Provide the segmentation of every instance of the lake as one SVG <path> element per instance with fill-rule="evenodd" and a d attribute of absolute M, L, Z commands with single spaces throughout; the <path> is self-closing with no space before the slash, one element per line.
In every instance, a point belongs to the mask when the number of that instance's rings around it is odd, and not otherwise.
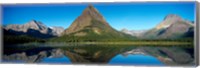
<path fill-rule="evenodd" d="M 145 66 L 177 66 L 181 65 L 182 66 L 193 66 L 195 65 L 194 60 L 194 50 L 192 46 L 152 46 L 148 45 L 144 46 L 136 45 L 97 45 L 93 44 L 89 45 L 84 44 L 59 44 L 55 43 L 51 44 L 39 43 L 29 43 L 27 44 L 8 45 L 4 45 L 3 52 L 3 58 L 2 62 L 5 63 L 26 63 L 47 64 L 95 64 L 116 65 L 124 65 Z"/>

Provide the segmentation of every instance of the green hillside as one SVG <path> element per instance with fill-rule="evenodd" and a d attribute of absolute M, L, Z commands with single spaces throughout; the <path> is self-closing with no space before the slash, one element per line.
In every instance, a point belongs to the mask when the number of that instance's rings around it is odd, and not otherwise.
<path fill-rule="evenodd" d="M 136 39 L 136 37 L 133 37 L 129 35 L 119 32 L 111 28 L 105 27 L 104 24 L 103 25 L 100 21 L 94 20 L 90 21 L 92 22 L 92 25 L 85 27 L 81 30 L 67 35 L 63 35 L 63 36 L 51 39 L 49 40 L 52 42 L 56 41 L 57 42 L 86 42 L 90 41 L 88 42 L 105 41 L 128 41 Z M 78 33 L 81 36 L 77 36 Z M 84 33 L 82 36 L 81 33 Z"/>

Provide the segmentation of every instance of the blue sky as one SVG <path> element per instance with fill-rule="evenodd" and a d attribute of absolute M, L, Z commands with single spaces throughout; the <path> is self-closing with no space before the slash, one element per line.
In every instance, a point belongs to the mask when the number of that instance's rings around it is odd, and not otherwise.
<path fill-rule="evenodd" d="M 122 28 L 126 28 L 130 30 L 139 30 L 150 29 L 154 27 L 163 20 L 166 15 L 171 14 L 176 14 L 187 20 L 194 21 L 195 11 L 195 2 L 164 2 L 166 3 L 158 2 L 148 2 L 150 3 L 144 2 L 135 2 L 131 3 L 93 3 L 94 7 L 99 10 L 99 11 L 104 17 L 110 25 L 114 28 L 118 30 L 121 30 Z M 33 4 L 9 5 L 3 5 L 3 23 L 4 25 L 13 24 L 23 24 L 33 20 L 41 21 L 43 23 L 48 26 L 61 26 L 65 28 L 68 28 L 71 24 L 77 17 L 81 15 L 82 11 L 88 6 L 88 3 L 79 3 L 71 4 L 67 3 L 69 4 Z"/>

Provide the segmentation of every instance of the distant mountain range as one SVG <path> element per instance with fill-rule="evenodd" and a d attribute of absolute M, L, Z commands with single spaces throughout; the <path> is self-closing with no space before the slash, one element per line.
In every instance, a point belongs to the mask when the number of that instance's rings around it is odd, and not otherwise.
<path fill-rule="evenodd" d="M 192 22 L 183 19 L 179 16 L 174 14 L 170 14 L 165 17 L 163 21 L 153 28 L 149 30 L 143 30 L 139 31 L 133 30 L 123 29 L 120 31 L 118 31 L 111 27 L 104 18 L 99 12 L 98 10 L 91 5 L 89 5 L 82 13 L 68 28 L 64 30 L 64 28 L 60 27 L 48 27 L 42 23 L 35 20 L 33 20 L 25 24 L 21 25 L 13 24 L 3 27 L 4 33 L 4 35 L 26 35 L 39 38 L 50 38 L 57 37 L 53 39 L 56 40 L 58 40 L 63 41 L 61 40 L 68 41 L 80 41 L 80 40 L 84 41 L 88 41 L 107 40 L 124 40 L 140 38 L 145 39 L 162 39 L 181 38 L 185 38 L 189 37 L 190 38 L 194 36 L 194 26 Z M 147 26 L 149 25 L 145 25 L 143 26 Z"/>
<path fill-rule="evenodd" d="M 143 37 L 148 38 L 161 38 L 165 39 L 170 38 L 178 38 L 193 37 L 194 35 L 194 27 L 193 23 L 183 19 L 179 16 L 174 14 L 169 14 L 171 15 L 167 15 L 161 23 L 159 24 L 154 28 L 146 32 L 143 36 Z"/>
<path fill-rule="evenodd" d="M 139 37 L 143 35 L 144 33 L 148 31 L 149 30 L 129 30 L 125 28 L 124 27 L 121 31 L 121 32 L 132 35 L 133 36 Z"/>
<path fill-rule="evenodd" d="M 39 38 L 50 38 L 60 36 L 61 32 L 65 31 L 64 30 L 64 28 L 60 27 L 48 27 L 42 23 L 35 20 L 33 20 L 29 22 L 22 25 L 14 24 L 8 25 L 4 27 L 3 26 L 4 34 L 5 35 L 26 35 Z"/>
<path fill-rule="evenodd" d="M 139 30 L 141 31 L 132 30 L 122 29 L 121 32 L 123 32 L 127 34 L 129 34 L 133 36 L 137 36 L 138 38 L 149 39 L 165 39 L 180 38 L 193 37 L 194 35 L 194 26 L 193 22 L 188 21 L 183 19 L 179 16 L 174 14 L 170 14 L 166 16 L 163 21 L 153 28 L 149 30 Z"/>

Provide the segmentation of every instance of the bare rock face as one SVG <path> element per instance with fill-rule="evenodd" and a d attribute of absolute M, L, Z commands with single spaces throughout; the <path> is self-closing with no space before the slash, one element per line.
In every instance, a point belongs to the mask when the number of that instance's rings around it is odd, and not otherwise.
<path fill-rule="evenodd" d="M 170 26 L 165 30 L 164 29 L 163 33 L 160 33 L 160 37 L 165 38 L 172 37 L 178 35 L 183 35 L 188 32 L 192 27 L 193 29 L 193 26 L 183 21 L 177 21 L 177 23 L 175 23 Z"/>
<path fill-rule="evenodd" d="M 40 38 L 49 38 L 57 36 L 61 36 L 60 35 L 64 30 L 64 28 L 60 27 L 54 27 L 50 28 L 45 25 L 41 22 L 34 20 L 31 21 L 22 25 L 14 24 L 8 25 L 4 27 L 4 33 L 8 33 L 12 35 L 27 35 Z"/>
<path fill-rule="evenodd" d="M 125 39 L 129 39 L 131 38 L 132 40 L 132 36 L 121 32 L 116 30 L 109 25 L 104 18 L 99 12 L 97 9 L 96 9 L 91 5 L 89 5 L 85 10 L 84 9 L 82 13 L 70 26 L 70 27 L 63 31 L 62 35 L 60 36 L 62 37 L 57 38 L 59 41 L 60 39 L 59 38 L 65 39 L 66 42 L 67 41 L 75 40 L 80 41 L 96 41 L 109 40 L 107 39 L 111 40 L 115 40 L 118 39 L 120 40 Z M 65 41 L 63 40 L 61 40 L 61 41 Z M 78 40 L 76 39 L 79 38 Z M 56 41 L 58 40 L 54 40 Z"/>
<path fill-rule="evenodd" d="M 162 22 L 155 27 L 156 29 L 160 29 L 169 27 L 169 26 L 178 22 L 183 22 L 187 23 L 189 25 L 193 25 L 191 22 L 183 19 L 179 16 L 174 14 L 170 14 L 166 16 Z M 182 24 L 183 23 L 181 23 L 181 24 Z"/>
<path fill-rule="evenodd" d="M 157 38 L 171 38 L 182 37 L 190 32 L 190 37 L 193 37 L 193 32 L 190 31 L 193 31 L 194 26 L 191 22 L 181 18 L 180 16 L 174 14 L 170 14 L 166 16 L 163 21 L 154 28 L 148 31 L 144 34 L 144 37 Z"/>
<path fill-rule="evenodd" d="M 182 21 L 182 18 L 177 15 L 173 14 L 170 14 L 166 16 L 162 22 L 155 27 L 156 29 L 160 29 L 169 27 L 170 25 L 179 21 Z"/>
<path fill-rule="evenodd" d="M 30 22 L 23 25 L 22 24 L 22 28 L 29 29 L 29 28 L 37 30 L 41 31 L 39 32 L 46 34 L 44 33 L 48 33 L 48 27 L 42 23 L 40 22 L 38 22 L 34 20 L 32 21 L 30 21 Z"/>
<path fill-rule="evenodd" d="M 7 30 L 11 29 L 9 30 L 19 31 L 26 32 L 29 30 L 27 29 L 32 29 L 40 31 L 40 32 L 45 34 L 46 33 L 48 32 L 48 27 L 43 24 L 40 22 L 38 22 L 34 20 L 31 21 L 25 24 L 21 25 L 15 24 L 6 26 L 5 29 Z"/>
<path fill-rule="evenodd" d="M 97 9 L 96 9 L 91 5 L 89 5 L 82 13 L 71 25 L 70 27 L 63 32 L 63 35 L 67 35 L 81 30 L 88 26 L 90 26 L 94 24 L 96 22 L 91 22 L 95 20 L 96 21 L 100 22 L 103 26 L 104 27 L 108 27 L 106 28 L 112 29 L 109 25 L 105 20 L 101 14 L 99 13 Z M 95 31 L 99 30 L 94 28 L 93 27 L 94 31 Z"/>

